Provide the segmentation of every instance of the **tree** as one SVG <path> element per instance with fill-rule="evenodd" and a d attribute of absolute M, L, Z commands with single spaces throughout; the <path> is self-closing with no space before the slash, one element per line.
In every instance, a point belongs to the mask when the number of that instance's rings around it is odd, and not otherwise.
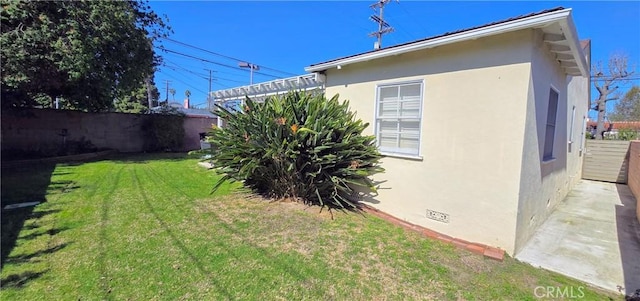
<path fill-rule="evenodd" d="M 640 86 L 633 86 L 616 105 L 614 111 L 610 116 L 609 119 L 613 121 L 640 121 Z"/>
<path fill-rule="evenodd" d="M 628 60 L 627 56 L 618 54 L 610 57 L 606 71 L 600 63 L 593 67 L 594 75 L 592 75 L 594 83 L 599 95 L 595 101 L 595 105 L 592 109 L 597 111 L 598 113 L 596 132 L 595 138 L 599 140 L 603 139 L 603 135 L 605 131 L 604 125 L 604 121 L 606 114 L 606 104 L 607 102 L 619 99 L 619 94 L 614 93 L 618 88 L 618 83 L 633 74 L 633 71 L 629 71 Z"/>
<path fill-rule="evenodd" d="M 190 106 L 190 101 L 191 91 L 187 89 L 186 91 L 185 89 L 185 95 L 186 99 L 184 104 L 185 106 L 185 108 L 190 108 L 191 104 Z"/>
<path fill-rule="evenodd" d="M 144 85 L 144 80 L 153 73 L 153 68 L 160 60 L 154 54 L 152 44 L 155 39 L 166 36 L 170 29 L 158 15 L 154 13 L 146 3 L 137 1 L 25 1 L 3 0 L 0 14 L 2 25 L 0 54 L 2 62 L 2 106 L 52 106 L 56 97 L 63 97 L 72 108 L 90 111 L 102 111 L 111 109 L 118 95 L 131 93 Z"/>
<path fill-rule="evenodd" d="M 148 100 L 149 95 L 147 86 L 144 82 L 139 85 L 140 86 L 136 89 L 128 92 L 118 96 L 114 104 L 115 108 L 115 111 L 119 112 L 130 113 L 142 113 L 146 112 L 150 108 Z M 154 101 L 157 102 L 160 96 L 160 93 L 158 89 L 155 85 L 149 85 L 150 89 L 150 93 L 152 98 L 152 107 Z"/>
<path fill-rule="evenodd" d="M 176 90 L 172 88 L 171 89 L 170 87 L 169 92 L 172 96 L 172 100 L 175 101 L 175 96 Z"/>
<path fill-rule="evenodd" d="M 148 108 L 150 108 L 154 107 L 154 103 L 153 102 L 154 96 L 152 92 L 151 77 L 151 75 L 148 75 L 146 79 L 145 77 L 145 88 L 146 86 L 148 104 Z M 157 97 L 156 95 L 156 100 L 159 100 L 159 91 Z M 157 90 L 157 88 L 154 84 L 155 89 Z"/>

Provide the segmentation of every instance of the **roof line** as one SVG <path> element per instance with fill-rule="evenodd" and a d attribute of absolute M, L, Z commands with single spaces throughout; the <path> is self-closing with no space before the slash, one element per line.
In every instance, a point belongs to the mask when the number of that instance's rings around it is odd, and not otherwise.
<path fill-rule="evenodd" d="M 304 69 L 308 72 L 319 72 L 334 67 L 346 65 L 419 50 L 431 48 L 444 45 L 488 36 L 503 33 L 534 27 L 539 27 L 556 22 L 561 22 L 562 25 L 568 27 L 571 37 L 566 37 L 571 39 L 571 44 L 578 43 L 576 32 L 571 19 L 571 8 L 567 9 L 560 7 L 541 12 L 491 23 L 485 25 L 462 30 L 394 46 L 340 58 L 324 62 L 311 65 Z M 581 50 L 571 46 L 573 55 L 578 57 L 580 71 L 584 74 L 588 74 L 585 60 Z"/>

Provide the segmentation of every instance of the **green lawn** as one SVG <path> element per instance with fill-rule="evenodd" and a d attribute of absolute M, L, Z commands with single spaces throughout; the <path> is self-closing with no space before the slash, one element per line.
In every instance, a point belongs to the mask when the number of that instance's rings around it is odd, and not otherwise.
<path fill-rule="evenodd" d="M 489 300 L 537 300 L 533 290 L 538 286 L 580 287 L 585 285 L 556 274 L 528 266 L 509 258 L 501 263 L 406 231 L 378 218 L 354 213 L 329 213 L 294 203 L 273 203 L 232 192 L 228 185 L 214 195 L 208 194 L 217 176 L 196 165 L 196 160 L 173 155 L 139 156 L 116 156 L 109 160 L 80 164 L 43 165 L 30 168 L 2 170 L 2 204 L 30 201 L 47 201 L 33 208 L 2 212 L 2 263 L 0 300 L 209 300 L 386 300 L 444 299 Z M 604 300 L 617 295 L 608 295 L 586 288 L 584 300 Z"/>

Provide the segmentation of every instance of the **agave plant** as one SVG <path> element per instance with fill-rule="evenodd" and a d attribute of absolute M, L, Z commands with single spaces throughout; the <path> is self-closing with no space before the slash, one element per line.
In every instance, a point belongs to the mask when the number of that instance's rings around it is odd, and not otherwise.
<path fill-rule="evenodd" d="M 361 134 L 368 124 L 356 119 L 350 110 L 348 101 L 340 102 L 337 95 L 328 100 L 323 94 L 294 91 L 281 96 L 270 97 L 262 103 L 257 103 L 247 98 L 242 112 L 230 111 L 218 105 L 219 117 L 225 119 L 227 124 L 225 128 L 214 128 L 210 134 L 213 148 L 212 162 L 219 173 L 224 175 L 214 187 L 214 191 L 226 180 L 242 181 L 244 185 L 259 193 L 275 198 L 295 198 L 305 203 L 340 209 L 357 209 L 356 197 L 358 193 L 376 190 L 369 177 L 384 170 L 379 166 L 380 154 L 375 146 L 375 137 Z"/>

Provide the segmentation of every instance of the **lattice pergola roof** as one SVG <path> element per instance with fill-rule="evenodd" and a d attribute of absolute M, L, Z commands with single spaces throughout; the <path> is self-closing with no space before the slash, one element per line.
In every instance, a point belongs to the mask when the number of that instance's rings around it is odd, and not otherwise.
<path fill-rule="evenodd" d="M 307 90 L 324 89 L 324 75 L 317 73 L 312 73 L 303 75 L 254 84 L 221 90 L 211 92 L 211 98 L 214 101 L 219 103 L 234 100 L 242 100 L 247 96 L 256 101 L 262 101 L 267 97 L 273 95 L 282 94 L 294 90 Z"/>

